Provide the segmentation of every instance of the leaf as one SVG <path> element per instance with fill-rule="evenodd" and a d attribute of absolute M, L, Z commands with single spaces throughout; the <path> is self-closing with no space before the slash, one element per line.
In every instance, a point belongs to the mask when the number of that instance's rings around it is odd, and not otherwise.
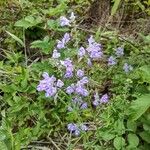
<path fill-rule="evenodd" d="M 133 147 L 134 148 L 138 146 L 139 144 L 139 139 L 137 135 L 135 134 L 128 134 L 128 140 L 130 147 Z"/>
<path fill-rule="evenodd" d="M 146 131 L 142 131 L 144 132 L 139 133 L 140 137 L 145 141 L 148 143 L 150 143 L 150 133 Z"/>
<path fill-rule="evenodd" d="M 116 137 L 114 140 L 113 144 L 116 149 L 118 150 L 122 149 L 125 145 L 125 141 L 124 138 L 120 137 Z"/>
<path fill-rule="evenodd" d="M 147 82 L 150 83 L 150 66 L 148 65 L 146 65 L 139 68 L 139 75 L 140 73 L 142 80 L 143 78 L 143 82 Z"/>
<path fill-rule="evenodd" d="M 119 6 L 121 2 L 121 0 L 115 0 L 114 4 L 111 10 L 111 16 L 112 16 L 116 13 Z"/>
<path fill-rule="evenodd" d="M 134 131 L 132 132 L 136 132 L 137 126 L 136 122 L 134 122 L 130 120 L 128 120 L 127 123 L 127 127 L 128 129 Z"/>
<path fill-rule="evenodd" d="M 7 31 L 5 32 L 10 35 L 13 39 L 19 43 L 24 47 L 25 47 L 25 45 L 23 41 L 15 35 Z"/>
<path fill-rule="evenodd" d="M 150 106 L 150 94 L 147 94 L 143 95 L 136 100 L 132 102 L 130 107 L 129 110 L 131 120 L 134 121 L 141 117 L 146 111 Z"/>
<path fill-rule="evenodd" d="M 20 20 L 15 23 L 15 26 L 21 27 L 26 29 L 29 28 L 30 28 L 37 25 L 37 24 L 42 23 L 42 21 L 41 17 L 34 18 L 33 16 L 28 16 Z"/>

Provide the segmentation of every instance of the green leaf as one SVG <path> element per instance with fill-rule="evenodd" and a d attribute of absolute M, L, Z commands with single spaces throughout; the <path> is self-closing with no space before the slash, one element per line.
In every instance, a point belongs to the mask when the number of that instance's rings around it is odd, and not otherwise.
<path fill-rule="evenodd" d="M 128 140 L 130 147 L 133 147 L 134 148 L 138 146 L 139 144 L 139 139 L 137 135 L 135 134 L 128 134 Z"/>
<path fill-rule="evenodd" d="M 137 127 L 137 123 L 130 120 L 128 120 L 127 123 L 127 127 L 128 129 L 134 131 L 132 132 L 136 132 Z"/>
<path fill-rule="evenodd" d="M 111 10 L 111 16 L 115 15 L 115 13 L 116 13 L 119 6 L 121 2 L 121 0 L 115 0 L 114 4 Z"/>
<path fill-rule="evenodd" d="M 150 143 L 150 133 L 146 131 L 142 131 L 144 132 L 139 133 L 140 137 L 145 141 L 148 143 Z"/>
<path fill-rule="evenodd" d="M 113 142 L 114 147 L 118 150 L 122 149 L 125 145 L 125 141 L 124 138 L 120 137 L 116 137 Z"/>
<path fill-rule="evenodd" d="M 132 102 L 130 107 L 129 110 L 131 120 L 135 121 L 136 120 L 142 116 L 150 106 L 150 94 L 147 94 L 143 95 L 136 100 Z"/>
<path fill-rule="evenodd" d="M 143 78 L 143 82 L 147 82 L 150 83 L 150 65 L 146 65 L 139 68 L 139 75 L 140 73 L 142 80 Z"/>
<path fill-rule="evenodd" d="M 42 23 L 42 18 L 40 17 L 35 18 L 32 16 L 28 16 L 16 22 L 15 25 L 16 26 L 20 27 L 25 28 L 25 29 L 30 28 L 37 25 L 38 24 Z"/>
<path fill-rule="evenodd" d="M 31 48 L 40 48 L 43 53 L 48 54 L 50 53 L 54 46 L 54 41 L 52 40 L 50 40 L 50 42 L 48 37 L 46 37 L 42 40 L 38 40 L 31 43 Z"/>
<path fill-rule="evenodd" d="M 10 35 L 13 39 L 19 43 L 24 47 L 25 47 L 25 45 L 23 41 L 15 35 L 7 31 L 5 32 Z"/>

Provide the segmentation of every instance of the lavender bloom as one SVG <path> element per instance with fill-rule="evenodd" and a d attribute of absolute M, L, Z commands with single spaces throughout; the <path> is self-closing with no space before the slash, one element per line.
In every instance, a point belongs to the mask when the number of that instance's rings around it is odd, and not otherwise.
<path fill-rule="evenodd" d="M 65 26 L 70 26 L 70 22 L 66 17 L 62 16 L 60 18 L 60 24 L 62 27 Z"/>
<path fill-rule="evenodd" d="M 55 58 L 56 59 L 60 57 L 60 53 L 58 53 L 58 52 L 55 48 L 53 51 L 52 58 Z"/>
<path fill-rule="evenodd" d="M 86 102 L 82 103 L 82 105 L 80 107 L 80 109 L 87 109 L 88 105 L 87 102 Z"/>
<path fill-rule="evenodd" d="M 75 88 L 73 84 L 69 86 L 68 86 L 66 90 L 67 95 L 68 94 L 72 94 L 73 93 Z"/>
<path fill-rule="evenodd" d="M 81 105 L 83 102 L 80 96 L 78 99 L 77 97 L 75 98 L 71 101 L 75 104 Z"/>
<path fill-rule="evenodd" d="M 91 45 L 91 44 L 95 43 L 95 41 L 93 37 L 93 36 L 92 34 L 88 40 L 89 45 Z"/>
<path fill-rule="evenodd" d="M 68 57 L 67 59 L 66 59 L 63 61 L 61 61 L 61 64 L 67 68 L 68 67 L 73 67 L 72 62 Z"/>
<path fill-rule="evenodd" d="M 73 12 L 72 12 L 70 17 L 70 21 L 73 22 L 74 22 L 76 17 L 75 16 Z"/>
<path fill-rule="evenodd" d="M 78 80 L 77 85 L 83 85 L 88 83 L 89 81 L 88 77 L 84 76 L 86 77 L 83 77 L 79 82 Z"/>
<path fill-rule="evenodd" d="M 70 38 L 70 34 L 69 33 L 65 33 L 63 38 L 62 41 L 65 45 L 66 44 L 69 42 Z"/>
<path fill-rule="evenodd" d="M 127 73 L 133 70 L 133 67 L 132 66 L 127 64 L 126 62 L 123 67 L 123 70 Z"/>
<path fill-rule="evenodd" d="M 75 90 L 76 93 L 82 96 L 86 96 L 85 97 L 89 95 L 89 93 L 85 88 L 80 85 L 78 85 Z"/>
<path fill-rule="evenodd" d="M 77 76 L 81 78 L 82 77 L 84 76 L 84 71 L 80 69 L 77 71 Z"/>
<path fill-rule="evenodd" d="M 109 98 L 108 94 L 105 94 L 101 97 L 100 102 L 103 103 L 107 103 L 109 99 Z"/>
<path fill-rule="evenodd" d="M 75 130 L 74 134 L 75 136 L 79 136 L 80 134 L 80 130 L 78 129 L 76 130 Z"/>
<path fill-rule="evenodd" d="M 116 59 L 112 56 L 111 55 L 108 59 L 108 65 L 115 65 L 116 63 Z"/>
<path fill-rule="evenodd" d="M 81 126 L 80 124 L 80 129 L 83 131 L 87 131 L 88 129 L 87 125 L 82 124 Z"/>
<path fill-rule="evenodd" d="M 72 123 L 71 123 L 67 125 L 67 129 L 71 132 L 75 132 L 73 131 L 77 130 L 77 125 Z"/>
<path fill-rule="evenodd" d="M 65 78 L 69 78 L 73 77 L 73 72 L 69 70 L 67 70 L 64 76 Z"/>
<path fill-rule="evenodd" d="M 92 65 L 92 63 L 90 59 L 87 60 L 87 64 L 90 68 Z"/>
<path fill-rule="evenodd" d="M 102 58 L 103 53 L 100 51 L 93 50 L 92 52 L 91 50 L 90 57 L 94 59 Z"/>
<path fill-rule="evenodd" d="M 64 84 L 59 78 L 58 80 L 56 86 L 60 88 L 64 86 Z"/>
<path fill-rule="evenodd" d="M 119 57 L 123 56 L 124 54 L 124 49 L 122 47 L 118 47 L 116 50 L 116 53 L 115 54 Z"/>
<path fill-rule="evenodd" d="M 94 100 L 93 103 L 94 106 L 98 106 L 99 105 L 99 101 L 98 100 Z"/>
<path fill-rule="evenodd" d="M 84 47 L 80 47 L 78 51 L 78 55 L 81 57 L 83 57 L 86 53 L 85 48 Z"/>
<path fill-rule="evenodd" d="M 47 78 L 48 79 L 49 78 L 49 74 L 46 72 L 45 71 L 42 75 L 43 78 Z"/>
<path fill-rule="evenodd" d="M 47 88 L 45 96 L 47 97 L 51 97 L 55 95 L 57 91 L 57 88 L 56 87 L 52 87 L 48 89 Z"/>
<path fill-rule="evenodd" d="M 60 49 L 65 48 L 65 43 L 63 41 L 57 40 L 57 48 Z"/>

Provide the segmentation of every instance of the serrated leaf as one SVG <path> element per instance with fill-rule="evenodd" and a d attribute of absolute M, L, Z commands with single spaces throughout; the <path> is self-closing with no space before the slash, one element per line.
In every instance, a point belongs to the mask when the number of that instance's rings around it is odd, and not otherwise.
<path fill-rule="evenodd" d="M 5 32 L 10 35 L 13 39 L 19 43 L 24 47 L 25 47 L 25 45 L 23 41 L 15 35 L 7 31 Z"/>
<path fill-rule="evenodd" d="M 137 135 L 135 134 L 128 134 L 128 140 L 130 147 L 133 147 L 134 148 L 138 146 L 139 144 L 139 139 Z"/>
<path fill-rule="evenodd" d="M 118 150 L 121 150 L 125 145 L 125 141 L 123 137 L 116 137 L 113 142 L 114 147 Z"/>
<path fill-rule="evenodd" d="M 150 94 L 147 94 L 143 95 L 136 100 L 132 102 L 130 108 L 129 107 L 130 112 L 129 110 L 131 120 L 135 121 L 136 120 L 141 117 L 150 106 Z"/>

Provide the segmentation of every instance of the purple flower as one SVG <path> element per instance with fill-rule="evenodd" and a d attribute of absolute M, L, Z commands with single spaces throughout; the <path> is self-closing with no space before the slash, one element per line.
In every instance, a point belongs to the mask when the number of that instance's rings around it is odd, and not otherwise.
<path fill-rule="evenodd" d="M 82 131 L 87 131 L 88 129 L 87 125 L 82 124 L 81 123 L 80 128 Z"/>
<path fill-rule="evenodd" d="M 127 73 L 133 70 L 133 67 L 132 66 L 127 64 L 126 62 L 123 67 L 123 70 Z"/>
<path fill-rule="evenodd" d="M 109 98 L 108 94 L 105 94 L 101 97 L 100 102 L 103 103 L 107 103 L 109 99 Z"/>
<path fill-rule="evenodd" d="M 89 81 L 88 77 L 84 76 L 86 77 L 84 77 L 79 81 L 76 83 L 79 85 L 83 85 L 88 83 Z"/>
<path fill-rule="evenodd" d="M 63 38 L 62 41 L 65 45 L 66 44 L 69 42 L 70 38 L 70 34 L 69 33 L 65 33 Z"/>
<path fill-rule="evenodd" d="M 75 98 L 71 101 L 75 104 L 81 105 L 83 102 L 80 96 L 78 99 L 77 97 Z"/>
<path fill-rule="evenodd" d="M 115 65 L 116 63 L 116 59 L 112 56 L 111 55 L 108 59 L 108 65 Z"/>
<path fill-rule="evenodd" d="M 71 84 L 71 85 L 67 87 L 66 92 L 68 94 L 72 94 L 73 93 L 75 89 L 74 84 Z"/>
<path fill-rule="evenodd" d="M 82 77 L 84 76 L 84 71 L 80 69 L 77 71 L 77 76 L 81 78 Z"/>
<path fill-rule="evenodd" d="M 93 50 L 92 52 L 91 50 L 90 57 L 94 59 L 102 58 L 103 53 L 101 51 Z"/>
<path fill-rule="evenodd" d="M 88 106 L 87 102 L 85 102 L 81 104 L 80 109 L 87 109 Z"/>
<path fill-rule="evenodd" d="M 62 16 L 60 18 L 60 24 L 62 27 L 65 26 L 70 26 L 70 22 L 66 17 Z"/>
<path fill-rule="evenodd" d="M 67 70 L 64 76 L 65 78 L 69 78 L 73 77 L 73 72 L 69 70 Z"/>
<path fill-rule="evenodd" d="M 115 54 L 119 57 L 124 55 L 124 49 L 122 47 L 118 47 L 116 50 L 116 53 Z"/>
<path fill-rule="evenodd" d="M 81 57 L 83 57 L 86 53 L 85 48 L 84 47 L 80 47 L 78 51 L 78 55 Z"/>
<path fill-rule="evenodd" d="M 45 71 L 42 75 L 43 78 L 47 78 L 48 79 L 49 78 L 49 74 L 46 72 Z"/>
<path fill-rule="evenodd" d="M 74 133 L 75 136 L 79 136 L 80 134 L 80 130 L 78 129 L 76 129 Z"/>
<path fill-rule="evenodd" d="M 69 58 L 67 58 L 63 61 L 61 61 L 61 64 L 67 68 L 67 67 L 71 67 L 69 68 L 73 67 L 72 62 Z"/>
<path fill-rule="evenodd" d="M 72 22 L 75 21 L 75 17 L 76 18 L 74 14 L 74 12 L 72 12 L 70 18 L 71 23 Z"/>
<path fill-rule="evenodd" d="M 87 64 L 90 68 L 92 65 L 91 59 L 89 59 L 87 60 Z"/>
<path fill-rule="evenodd" d="M 63 41 L 57 40 L 57 48 L 60 49 L 65 48 L 65 43 Z"/>
<path fill-rule="evenodd" d="M 93 103 L 94 106 L 98 106 L 100 104 L 98 100 L 94 100 Z"/>
<path fill-rule="evenodd" d="M 85 96 L 85 97 L 89 95 L 89 93 L 83 86 L 79 85 L 78 84 L 75 90 L 75 91 L 78 95 Z"/>
<path fill-rule="evenodd" d="M 95 41 L 93 37 L 93 36 L 92 34 L 88 40 L 89 45 L 91 45 L 91 44 L 95 43 Z"/>
<path fill-rule="evenodd" d="M 53 51 L 52 58 L 55 58 L 56 59 L 60 57 L 60 53 L 58 53 L 58 52 L 55 48 Z"/>
<path fill-rule="evenodd" d="M 59 78 L 58 80 L 56 86 L 60 88 L 64 86 L 64 84 Z"/>
<path fill-rule="evenodd" d="M 57 88 L 55 87 L 51 87 L 47 89 L 46 92 L 45 96 L 47 97 L 51 97 L 55 95 L 57 91 Z"/>
<path fill-rule="evenodd" d="M 77 131 L 77 125 L 72 123 L 71 123 L 67 125 L 67 129 L 71 132 L 75 131 L 76 129 Z"/>

